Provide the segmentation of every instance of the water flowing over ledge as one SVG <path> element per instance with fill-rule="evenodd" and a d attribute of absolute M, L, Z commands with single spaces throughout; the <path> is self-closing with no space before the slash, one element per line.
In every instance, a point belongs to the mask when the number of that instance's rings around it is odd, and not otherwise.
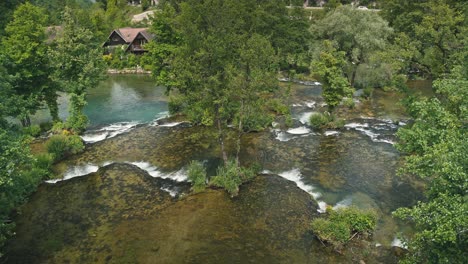
<path fill-rule="evenodd" d="M 139 168 L 147 173 L 152 177 L 157 178 L 172 180 L 174 182 L 189 182 L 186 170 L 183 168 L 177 171 L 168 173 L 162 172 L 156 167 L 148 162 L 141 161 L 139 162 L 124 162 L 122 163 L 130 164 Z M 64 174 L 62 178 L 48 180 L 44 181 L 49 184 L 55 184 L 59 182 L 69 180 L 78 177 L 82 177 L 97 172 L 100 168 L 117 163 L 115 162 L 108 161 L 98 165 L 89 163 L 84 165 L 80 165 L 69 168 Z M 179 193 L 177 189 L 172 186 L 165 186 L 160 189 L 168 193 L 173 197 L 176 197 Z"/>

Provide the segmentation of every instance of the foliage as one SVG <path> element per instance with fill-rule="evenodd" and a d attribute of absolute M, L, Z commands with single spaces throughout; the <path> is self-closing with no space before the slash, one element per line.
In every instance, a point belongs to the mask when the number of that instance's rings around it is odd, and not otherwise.
<path fill-rule="evenodd" d="M 377 218 L 375 213 L 371 211 L 363 211 L 354 207 L 348 207 L 344 208 L 340 208 L 336 210 L 330 209 L 327 210 L 327 217 L 314 219 L 311 224 L 312 231 L 322 241 L 327 242 L 338 248 L 342 246 L 352 239 L 355 235 L 370 235 L 375 230 Z"/>
<path fill-rule="evenodd" d="M 320 113 L 315 113 L 310 116 L 309 122 L 312 127 L 318 129 L 323 128 L 329 122 L 329 118 L 327 115 Z"/>
<path fill-rule="evenodd" d="M 54 87 L 51 85 L 49 77 L 50 71 L 47 55 L 47 47 L 45 43 L 45 29 L 47 17 L 43 10 L 29 3 L 25 3 L 18 6 L 13 15 L 13 19 L 8 24 L 5 29 L 6 35 L 1 41 L 2 48 L 0 52 L 4 57 L 7 74 L 12 77 L 10 81 L 11 87 L 11 94 L 14 98 L 14 102 L 9 110 L 9 114 L 14 117 L 18 117 L 22 122 L 23 126 L 30 126 L 30 115 L 35 113 L 41 106 L 43 101 Z"/>
<path fill-rule="evenodd" d="M 84 145 L 80 137 L 75 135 L 54 135 L 47 141 L 46 146 L 47 150 L 53 157 L 55 161 L 57 161 L 67 156 L 78 153 L 84 150 Z"/>
<path fill-rule="evenodd" d="M 335 107 L 339 105 L 344 97 L 351 97 L 353 92 L 352 88 L 349 85 L 348 81 L 344 76 L 343 68 L 346 64 L 345 57 L 345 52 L 339 51 L 335 49 L 330 41 L 323 41 L 324 48 L 320 54 L 320 58 L 312 63 L 312 71 L 316 73 L 322 83 L 322 94 L 328 107 L 329 112 L 333 111 Z"/>
<path fill-rule="evenodd" d="M 77 24 L 77 20 L 72 14 L 70 9 L 66 8 L 63 14 L 63 31 L 57 40 L 57 47 L 50 51 L 50 56 L 54 66 L 54 78 L 61 87 L 70 94 L 69 118 L 66 123 L 69 128 L 80 134 L 87 126 L 87 118 L 83 113 L 83 109 L 86 104 L 85 98 L 87 89 L 96 86 L 101 79 L 104 69 L 101 53 L 99 48 L 92 45 L 91 42 L 93 34 L 89 30 L 84 28 Z"/>
<path fill-rule="evenodd" d="M 344 52 L 345 63 L 340 65 L 348 79 L 351 86 L 354 86 L 359 67 L 365 67 L 366 71 L 372 71 L 375 67 L 370 62 L 371 55 L 386 48 L 388 39 L 393 32 L 386 21 L 381 18 L 376 12 L 364 12 L 350 6 L 341 6 L 328 13 L 325 18 L 315 23 L 312 27 L 312 34 L 316 37 L 315 46 L 319 48 L 316 53 L 318 54 L 323 50 L 328 51 L 327 43 L 324 48 L 320 48 L 320 44 L 325 40 L 333 41 L 334 44 L 339 52 Z"/>
<path fill-rule="evenodd" d="M 188 176 L 189 180 L 193 183 L 193 187 L 192 188 L 195 193 L 201 192 L 201 191 L 205 190 L 207 183 L 207 177 L 206 170 L 201 162 L 193 161 L 189 164 L 188 171 Z"/>
<path fill-rule="evenodd" d="M 412 44 L 417 50 L 413 60 L 413 67 L 421 73 L 435 77 L 441 77 L 453 67 L 455 58 L 466 51 L 467 38 L 466 37 L 467 28 L 466 17 L 468 10 L 464 1 L 440 0 L 425 0 L 417 1 L 389 0 L 384 2 L 382 16 L 390 22 L 390 25 L 403 35 L 406 35 Z"/>
<path fill-rule="evenodd" d="M 33 192 L 40 181 L 48 176 L 50 167 L 46 166 L 47 159 L 43 157 L 35 159 L 30 155 L 28 144 L 24 139 L 9 131 L 0 128 L 0 248 L 2 248 L 6 240 L 15 233 L 13 232 L 14 224 L 9 218 L 11 211 L 23 202 L 30 193 Z M 0 251 L 0 256 L 3 254 Z"/>
<path fill-rule="evenodd" d="M 224 148 L 224 129 L 230 124 L 238 133 L 238 148 L 242 133 L 261 129 L 267 126 L 272 120 L 268 112 L 268 98 L 278 87 L 276 79 L 278 57 L 275 50 L 275 45 L 280 45 L 278 32 L 272 32 L 269 26 L 276 27 L 273 23 L 274 18 L 270 16 L 272 12 L 286 12 L 286 8 L 275 1 L 253 5 L 253 0 L 245 0 L 232 2 L 216 0 L 195 1 L 191 0 L 180 3 L 176 2 L 161 5 L 163 9 L 153 21 L 152 30 L 158 37 L 154 43 L 148 45 L 149 55 L 154 61 L 153 73 L 158 84 L 165 85 L 170 92 L 177 92 L 178 98 L 177 106 L 193 123 L 209 126 L 215 126 L 218 130 L 223 160 L 227 163 L 227 154 Z M 266 12 L 266 6 L 273 8 Z"/>
<path fill-rule="evenodd" d="M 41 127 L 38 125 L 34 125 L 27 127 L 23 128 L 23 133 L 30 136 L 35 137 L 39 136 L 41 132 Z"/>
<path fill-rule="evenodd" d="M 466 79 L 459 75 L 452 75 L 434 82 L 434 87 L 439 94 L 437 98 L 418 100 L 409 100 L 408 111 L 414 119 L 414 123 L 407 127 L 399 129 L 397 134 L 402 143 L 396 145 L 400 151 L 406 154 L 404 166 L 400 170 L 401 174 L 416 175 L 428 180 L 427 201 L 419 203 L 411 208 L 400 208 L 394 214 L 399 217 L 415 223 L 418 232 L 408 243 L 410 255 L 406 262 L 413 263 L 462 263 L 468 256 L 466 250 L 468 243 L 467 231 L 468 206 L 466 192 L 468 188 L 468 172 L 467 159 L 468 147 L 467 136 L 468 83 Z"/>
<path fill-rule="evenodd" d="M 231 194 L 231 196 L 235 196 L 238 194 L 240 185 L 252 179 L 256 176 L 257 172 L 254 168 L 245 168 L 240 166 L 236 160 L 231 159 L 226 163 L 218 167 L 216 176 L 212 177 L 210 181 L 210 185 L 211 185 L 223 188 Z"/>

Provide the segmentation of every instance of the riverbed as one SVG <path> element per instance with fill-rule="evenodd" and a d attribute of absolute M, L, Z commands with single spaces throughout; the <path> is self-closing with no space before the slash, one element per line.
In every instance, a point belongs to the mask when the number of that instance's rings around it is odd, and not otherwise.
<path fill-rule="evenodd" d="M 318 83 L 282 83 L 283 88 L 290 85 L 292 91 L 289 101 L 294 122 L 293 127 L 285 128 L 277 125 L 265 131 L 248 134 L 242 140 L 241 161 L 245 164 L 259 164 L 264 172 L 257 179 L 242 186 L 238 197 L 232 198 L 222 190 L 212 189 L 200 194 L 191 195 L 185 167 L 192 160 L 203 161 L 212 176 L 220 162 L 218 145 L 210 128 L 194 127 L 184 122 L 162 122 L 162 118 L 168 115 L 165 89 L 154 85 L 149 76 L 112 76 L 89 94 L 85 111 L 92 123 L 82 139 L 87 143 L 85 152 L 71 157 L 55 166 L 55 178 L 43 183 L 27 204 L 21 208 L 17 217 L 17 235 L 8 245 L 5 263 L 244 263 L 355 263 L 362 260 L 366 263 L 396 263 L 395 246 L 402 247 L 398 235 L 411 234 L 410 228 L 393 219 L 390 213 L 400 206 L 410 206 L 422 197 L 421 191 L 411 182 L 395 175 L 401 158 L 394 145 L 397 141 L 394 133 L 409 121 L 398 101 L 402 96 L 395 92 L 375 91 L 370 100 L 355 99 L 356 107 L 346 115 L 345 129 L 317 131 L 307 125 L 308 117 L 315 112 L 321 112 L 325 108 Z M 377 229 L 373 237 L 363 242 L 354 242 L 343 252 L 339 253 L 315 240 L 309 228 L 310 221 L 322 213 L 327 205 L 337 208 L 351 205 L 376 211 L 379 217 Z M 235 153 L 234 141 L 227 141 L 227 150 Z M 61 116 L 65 118 L 66 101 L 64 97 L 61 106 Z"/>

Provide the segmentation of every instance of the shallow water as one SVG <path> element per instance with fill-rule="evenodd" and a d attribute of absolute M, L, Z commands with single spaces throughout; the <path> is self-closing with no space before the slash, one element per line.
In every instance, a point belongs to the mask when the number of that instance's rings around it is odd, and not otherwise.
<path fill-rule="evenodd" d="M 166 115 L 168 110 L 167 105 L 167 96 L 165 96 L 165 88 L 156 86 L 149 75 L 109 75 L 106 80 L 102 81 L 95 89 L 89 89 L 87 97 L 87 104 L 83 110 L 90 120 L 89 129 L 94 129 L 117 123 L 124 122 L 145 123 L 150 122 L 159 117 Z M 65 120 L 68 115 L 68 98 L 62 95 L 59 99 L 59 115 L 61 119 Z M 48 110 L 40 110 L 33 118 L 34 123 L 46 122 L 51 120 Z"/>
<path fill-rule="evenodd" d="M 291 263 L 356 263 L 363 259 L 366 263 L 395 263 L 396 259 L 391 250 L 397 234 L 408 229 L 391 217 L 391 212 L 401 206 L 411 206 L 422 194 L 410 183 L 394 175 L 401 157 L 392 144 L 396 141 L 394 134 L 407 118 L 401 108 L 396 107 L 398 98 L 377 92 L 372 100 L 359 103 L 346 117 L 346 127 L 340 130 L 317 131 L 307 126 L 307 119 L 310 113 L 324 111 L 319 86 L 293 85 L 293 92 L 290 100 L 292 113 L 296 121 L 292 129 L 278 128 L 246 135 L 242 140 L 241 161 L 245 164 L 259 163 L 266 172 L 277 175 L 261 176 L 253 182 L 242 186 L 239 196 L 233 199 L 219 189 L 190 196 L 185 167 L 193 159 L 203 161 L 212 176 L 219 161 L 219 149 L 212 130 L 178 123 L 163 125 L 151 124 L 157 113 L 146 113 L 139 122 L 149 124 L 132 126 L 124 133 L 111 137 L 107 134 L 101 141 L 87 145 L 85 152 L 58 164 L 55 169 L 59 181 L 44 183 L 17 216 L 17 237 L 9 243 L 6 263 L 24 262 L 31 263 L 95 262 L 100 263 L 242 263 L 246 262 Z M 354 242 L 340 255 L 316 241 L 308 228 L 310 220 L 321 212 L 327 204 L 336 208 L 352 205 L 375 210 L 379 216 L 378 228 L 373 238 L 362 243 Z M 145 85 L 135 98 L 147 98 L 157 104 L 164 101 L 161 91 L 152 93 Z M 101 133 L 103 128 L 114 126 L 111 122 L 136 121 L 132 119 L 99 118 L 100 125 L 90 133 Z M 104 89 L 99 97 L 106 102 L 108 94 L 104 91 L 123 91 L 113 87 Z M 226 145 L 228 152 L 235 153 L 234 140 L 227 140 Z"/>

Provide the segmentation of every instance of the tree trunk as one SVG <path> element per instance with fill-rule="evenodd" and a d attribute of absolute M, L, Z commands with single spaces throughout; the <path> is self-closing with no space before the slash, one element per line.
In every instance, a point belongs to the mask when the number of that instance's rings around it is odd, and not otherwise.
<path fill-rule="evenodd" d="M 217 106 L 216 108 L 216 119 L 218 131 L 218 138 L 220 145 L 222 157 L 225 165 L 227 164 L 228 160 L 227 155 L 225 150 L 224 141 L 224 136 L 222 128 L 221 121 L 219 115 L 219 111 Z"/>

